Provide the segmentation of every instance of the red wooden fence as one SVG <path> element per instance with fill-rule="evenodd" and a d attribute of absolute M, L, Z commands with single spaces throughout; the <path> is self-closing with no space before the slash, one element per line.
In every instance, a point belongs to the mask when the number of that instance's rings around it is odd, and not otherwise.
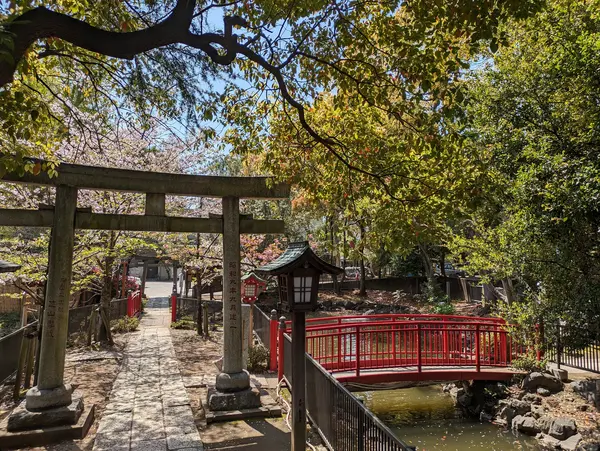
<path fill-rule="evenodd" d="M 138 316 L 141 314 L 142 302 L 142 298 L 141 293 L 139 290 L 128 294 L 127 301 L 127 314 L 129 317 Z"/>

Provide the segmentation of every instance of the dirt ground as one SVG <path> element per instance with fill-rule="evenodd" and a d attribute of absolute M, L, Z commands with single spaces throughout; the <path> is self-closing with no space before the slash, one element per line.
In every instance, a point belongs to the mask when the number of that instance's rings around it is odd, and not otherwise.
<path fill-rule="evenodd" d="M 206 424 L 203 403 L 206 399 L 207 395 L 206 383 L 213 383 L 219 371 L 214 362 L 219 359 L 222 353 L 222 328 L 218 327 L 211 335 L 209 339 L 205 339 L 197 335 L 196 331 L 186 330 L 172 330 L 172 338 L 175 352 L 180 364 L 180 371 L 184 380 L 192 408 L 197 427 L 200 432 L 203 443 L 206 450 L 214 450 L 273 451 L 290 449 L 290 431 L 283 417 Z M 316 434 L 309 434 L 309 440 L 316 445 L 318 449 L 325 449 L 319 445 Z M 256 381 L 273 376 L 265 375 L 251 374 L 251 378 Z M 277 391 L 270 387 L 269 393 L 275 400 Z M 203 386 L 186 386 L 199 384 Z"/>
<path fill-rule="evenodd" d="M 42 447 L 28 448 L 21 448 L 30 451 L 40 451 L 44 450 L 53 451 L 91 451 L 98 426 L 98 421 L 104 411 L 114 380 L 117 375 L 121 361 L 120 352 L 124 346 L 126 335 L 117 335 L 115 347 L 110 349 L 99 347 L 86 348 L 82 347 L 70 347 L 67 351 L 67 360 L 65 366 L 65 383 L 69 383 L 83 393 L 85 405 L 95 404 L 95 420 L 84 440 L 67 441 Z M 8 415 L 16 405 L 12 399 L 13 384 L 8 384 L 0 387 L 0 420 Z M 26 393 L 22 392 L 22 400 Z"/>

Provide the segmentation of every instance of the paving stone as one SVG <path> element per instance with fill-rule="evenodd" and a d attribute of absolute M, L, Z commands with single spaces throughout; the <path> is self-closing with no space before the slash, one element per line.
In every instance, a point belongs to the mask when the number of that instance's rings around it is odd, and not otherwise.
<path fill-rule="evenodd" d="M 183 448 L 198 447 L 202 447 L 202 443 L 199 436 L 198 432 L 190 434 L 184 434 L 169 436 L 167 436 L 167 446 L 169 451 L 174 450 L 178 450 Z"/>
<path fill-rule="evenodd" d="M 130 436 L 130 431 L 119 431 L 121 432 L 101 433 L 97 433 L 95 438 L 94 445 L 94 451 L 129 450 Z"/>
<path fill-rule="evenodd" d="M 198 433 L 197 429 L 194 423 L 189 424 L 179 424 L 175 426 L 165 426 L 165 430 L 167 435 L 167 437 Z"/>
<path fill-rule="evenodd" d="M 133 416 L 133 412 L 119 412 L 117 413 L 106 413 L 102 416 L 102 420 L 99 425 L 97 433 L 112 433 L 131 430 Z"/>
<path fill-rule="evenodd" d="M 160 439 L 156 440 L 132 441 L 131 443 L 131 451 L 166 451 L 167 449 L 166 439 Z"/>
<path fill-rule="evenodd" d="M 167 436 L 164 428 L 162 424 L 150 424 L 142 426 L 135 427 L 135 422 L 131 432 L 131 439 L 138 441 L 146 441 L 150 440 L 163 439 Z"/>

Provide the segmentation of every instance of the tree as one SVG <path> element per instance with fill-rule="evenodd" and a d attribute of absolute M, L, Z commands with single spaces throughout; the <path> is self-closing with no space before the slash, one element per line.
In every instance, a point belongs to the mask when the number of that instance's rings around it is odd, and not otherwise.
<path fill-rule="evenodd" d="M 600 20 L 597 14 L 599 3 L 574 0 L 550 2 L 547 11 L 521 24 L 509 24 L 506 29 L 509 44 L 494 56 L 493 64 L 476 73 L 469 90 L 471 126 L 469 131 L 478 145 L 493 152 L 489 169 L 496 183 L 474 220 L 465 226 L 465 235 L 456 243 L 455 252 L 465 256 L 472 270 L 504 281 L 513 314 L 532 323 L 542 318 L 552 323 L 561 318 L 578 325 L 586 324 L 585 334 L 596 334 L 600 311 L 597 300 L 600 293 L 600 202 L 600 166 L 599 162 L 600 86 L 596 75 L 600 64 Z"/>
<path fill-rule="evenodd" d="M 105 231 L 88 230 L 76 232 L 75 242 L 72 292 L 85 290 L 96 293 L 100 299 L 104 333 L 110 342 L 110 302 L 113 296 L 113 276 L 123 258 L 130 258 L 138 249 L 159 248 L 151 234 L 119 231 Z M 187 164 L 186 155 L 176 144 L 160 142 L 162 127 L 156 127 L 142 135 L 131 129 L 127 136 L 111 136 L 97 142 L 95 147 L 88 146 L 83 138 L 66 142 L 59 150 L 58 157 L 63 161 L 133 169 L 160 170 L 164 172 L 183 172 Z M 43 285 L 46 276 L 48 232 L 27 230 L 10 232 L 4 242 L 7 252 L 16 252 L 23 264 L 21 270 L 16 273 L 14 279 L 19 286 L 32 287 Z M 91 208 L 95 212 L 115 214 L 144 214 L 144 197 L 137 194 L 87 190 L 81 190 L 78 194 L 78 206 Z M 0 204 L 3 208 L 22 206 L 39 207 L 40 203 L 53 204 L 53 189 L 0 183 Z M 172 212 L 186 208 L 186 199 L 174 198 L 168 203 Z M 30 233 L 35 238 L 27 241 L 23 233 Z M 39 294 L 38 302 L 43 303 L 43 295 Z"/>
<path fill-rule="evenodd" d="M 247 150 L 261 155 L 266 170 L 295 185 L 300 190 L 292 205 L 319 213 L 336 227 L 335 233 L 343 237 L 331 241 L 330 252 L 335 253 L 335 247 L 341 247 L 340 255 L 359 261 L 362 273 L 361 281 L 365 279 L 365 260 L 373 257 L 382 250 L 407 255 L 416 247 L 420 249 L 428 279 L 433 280 L 432 247 L 449 241 L 453 223 L 468 218 L 477 203 L 481 189 L 487 184 L 487 153 L 452 138 L 429 136 L 429 141 L 422 139 L 419 132 L 403 126 L 385 112 L 364 102 L 354 102 L 352 98 L 337 94 L 322 94 L 310 109 L 310 119 L 318 125 L 317 132 L 343 144 L 346 159 L 368 169 L 367 173 L 354 172 L 337 159 L 332 159 L 327 148 L 319 144 L 304 129 L 293 126 L 286 118 L 287 112 L 283 109 L 271 112 L 270 135 L 256 148 Z M 395 194 L 393 198 L 369 173 L 381 174 Z M 424 108 L 435 108 L 431 102 L 425 102 Z"/>
<path fill-rule="evenodd" d="M 335 1 L 328 4 L 313 0 L 275 2 L 271 0 L 219 2 L 215 3 L 191 0 L 163 1 L 147 0 L 90 2 L 57 0 L 39 6 L 27 0 L 14 0 L 0 10 L 0 118 L 3 122 L 1 141 L 6 154 L 0 160 L 2 170 L 18 168 L 20 155 L 53 155 L 54 145 L 66 135 L 85 127 L 78 116 L 101 105 L 113 106 L 112 116 L 126 123 L 134 114 L 147 121 L 153 118 L 179 120 L 193 129 L 220 112 L 224 123 L 234 122 L 254 131 L 252 138 L 260 137 L 261 119 L 271 108 L 284 105 L 293 110 L 293 117 L 309 135 L 341 163 L 352 170 L 372 177 L 393 198 L 397 197 L 385 176 L 346 159 L 340 143 L 316 131 L 316 124 L 307 117 L 306 108 L 323 89 L 333 89 L 387 112 L 403 125 L 415 129 L 424 137 L 438 130 L 441 116 L 454 114 L 453 103 L 462 96 L 453 81 L 468 64 L 468 58 L 482 46 L 496 47 L 503 37 L 497 27 L 510 17 L 527 17 L 540 8 L 542 1 L 484 0 L 480 1 L 432 2 L 426 0 L 378 2 Z M 436 111 L 428 113 L 422 109 L 422 100 L 439 101 Z M 113 122 L 106 115 L 100 133 Z M 209 137 L 215 130 L 203 129 Z"/>

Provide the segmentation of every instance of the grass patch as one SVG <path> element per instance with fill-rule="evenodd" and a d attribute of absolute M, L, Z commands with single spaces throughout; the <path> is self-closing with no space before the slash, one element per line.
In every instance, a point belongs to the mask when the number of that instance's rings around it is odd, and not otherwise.
<path fill-rule="evenodd" d="M 175 329 L 191 330 L 195 330 L 197 326 L 196 322 L 194 322 L 193 317 L 189 316 L 183 316 L 180 320 L 171 323 L 171 327 Z"/>
<path fill-rule="evenodd" d="M 114 333 L 123 333 L 132 332 L 138 329 L 139 325 L 139 319 L 136 317 L 132 317 L 124 316 L 120 318 L 111 322 L 111 327 Z"/>

